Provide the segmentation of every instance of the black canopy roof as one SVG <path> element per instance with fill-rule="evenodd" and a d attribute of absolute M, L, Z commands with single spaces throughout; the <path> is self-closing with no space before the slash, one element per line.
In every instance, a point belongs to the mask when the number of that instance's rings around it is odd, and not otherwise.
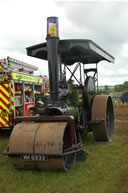
<path fill-rule="evenodd" d="M 96 63 L 97 63 L 103 60 L 114 63 L 114 57 L 112 56 L 92 41 L 91 40 L 79 39 L 70 39 L 66 40 L 59 40 L 59 52 L 61 59 L 62 63 L 69 65 L 71 65 L 75 63 L 76 62 L 82 62 L 83 64 Z M 38 58 L 42 59 L 47 60 L 47 44 L 46 42 L 44 43 L 38 44 L 27 48 L 27 55 Z"/>

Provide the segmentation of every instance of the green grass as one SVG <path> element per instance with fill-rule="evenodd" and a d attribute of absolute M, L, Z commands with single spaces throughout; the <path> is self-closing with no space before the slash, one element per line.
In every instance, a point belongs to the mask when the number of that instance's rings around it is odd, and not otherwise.
<path fill-rule="evenodd" d="M 128 171 L 128 164 L 126 164 L 128 159 L 128 153 L 126 156 L 127 146 L 123 145 L 125 140 L 126 140 L 126 136 L 115 136 L 112 143 L 104 144 L 97 144 L 94 142 L 92 134 L 89 134 L 86 138 L 84 142 L 86 150 L 88 154 L 88 158 L 86 162 L 76 162 L 76 163 L 73 169 L 66 173 L 62 172 L 54 172 L 32 171 L 19 171 L 13 168 L 13 167 L 9 161 L 9 158 L 0 154 L 0 193 L 109 193 L 118 193 L 118 189 L 117 184 L 120 177 L 124 172 Z M 3 151 L 7 144 L 7 141 L 1 146 L 0 144 L 0 152 Z"/>

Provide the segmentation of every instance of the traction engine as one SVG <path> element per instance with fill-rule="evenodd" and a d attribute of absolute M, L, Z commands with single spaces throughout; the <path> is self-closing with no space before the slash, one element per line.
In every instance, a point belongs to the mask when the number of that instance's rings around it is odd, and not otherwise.
<path fill-rule="evenodd" d="M 8 155 L 14 167 L 18 169 L 33 169 L 61 171 L 67 171 L 72 168 L 76 160 L 81 161 L 86 161 L 86 153 L 84 150 L 82 141 L 87 134 L 92 131 L 96 142 L 111 142 L 114 131 L 114 114 L 111 96 L 107 95 L 97 95 L 98 76 L 97 67 L 98 62 L 104 60 L 113 63 L 115 58 L 105 51 L 92 41 L 85 39 L 75 39 L 61 40 L 59 39 L 58 24 L 58 18 L 54 17 L 49 17 L 47 20 L 47 33 L 46 42 L 36 45 L 27 48 L 27 54 L 30 56 L 46 60 L 48 60 L 48 64 L 50 85 L 50 96 L 40 96 L 36 98 L 36 103 L 35 107 L 40 116 L 16 117 L 15 122 L 16 125 L 11 134 L 6 154 Z M 88 63 L 90 66 L 95 63 L 95 67 L 88 68 Z"/>

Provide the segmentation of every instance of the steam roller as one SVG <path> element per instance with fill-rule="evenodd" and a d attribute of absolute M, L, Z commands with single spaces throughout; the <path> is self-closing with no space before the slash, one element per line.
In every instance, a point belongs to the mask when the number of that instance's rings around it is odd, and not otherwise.
<path fill-rule="evenodd" d="M 95 141 L 100 142 L 111 142 L 114 134 L 114 111 L 111 96 L 107 95 L 98 95 L 98 77 L 97 64 L 104 60 L 114 64 L 114 57 L 105 51 L 91 40 L 83 39 L 74 39 L 60 40 L 59 36 L 58 21 L 58 17 L 47 17 L 47 31 L 46 42 L 32 46 L 27 48 L 27 55 L 49 61 L 48 62 L 50 88 L 50 92 L 49 96 L 45 96 L 42 94 L 36 96 L 35 106 L 35 110 L 39 116 L 29 116 L 27 117 L 19 116 L 15 118 L 15 126 L 12 131 L 6 153 L 4 154 L 8 155 L 13 166 L 18 169 L 33 169 L 53 171 L 69 171 L 74 165 L 76 160 L 82 162 L 86 161 L 87 155 L 82 141 L 89 132 L 93 132 Z"/>

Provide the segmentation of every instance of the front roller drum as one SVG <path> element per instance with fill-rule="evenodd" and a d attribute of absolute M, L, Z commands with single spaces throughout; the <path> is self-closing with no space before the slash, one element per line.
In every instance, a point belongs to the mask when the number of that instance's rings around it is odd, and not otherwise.
<path fill-rule="evenodd" d="M 65 146 L 69 146 L 69 144 L 67 138 L 65 138 L 65 133 L 69 128 L 67 122 L 45 122 L 41 123 L 31 122 L 22 122 L 17 124 L 14 128 L 10 137 L 9 144 L 9 153 L 16 155 L 9 158 L 16 169 L 35 169 L 53 171 L 66 171 L 72 168 L 75 162 L 76 156 L 76 154 L 74 153 L 69 154 L 62 156 Z M 41 161 L 43 160 L 37 161 L 39 160 L 24 160 L 19 156 L 17 155 L 23 155 L 28 156 L 29 154 L 34 155 L 42 155 L 46 156 L 48 159 Z"/>
<path fill-rule="evenodd" d="M 95 140 L 95 141 L 104 142 L 111 142 L 114 134 L 114 112 L 112 100 L 110 96 L 106 95 L 96 95 L 93 100 L 92 107 L 92 120 L 94 123 L 93 129 L 93 133 Z M 101 123 L 97 124 L 99 120 L 99 122 Z"/>

